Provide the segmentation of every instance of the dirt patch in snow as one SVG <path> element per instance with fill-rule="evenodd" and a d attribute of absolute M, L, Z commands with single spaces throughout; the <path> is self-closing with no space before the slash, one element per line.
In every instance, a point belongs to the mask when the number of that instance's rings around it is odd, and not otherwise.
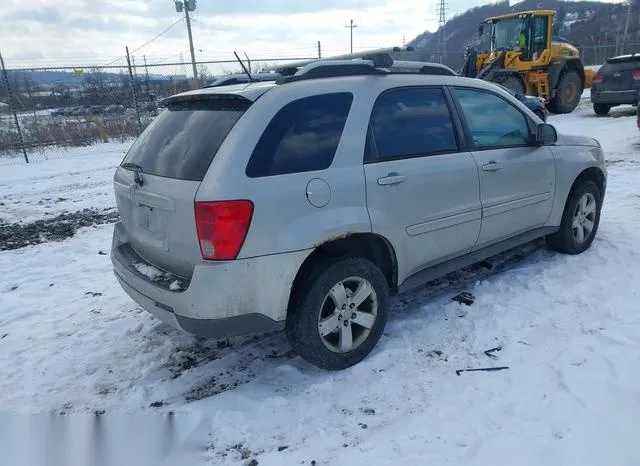
<path fill-rule="evenodd" d="M 40 220 L 26 224 L 15 223 L 11 224 L 0 223 L 0 251 L 17 249 L 49 241 L 60 241 L 73 236 L 81 228 L 95 225 L 118 222 L 119 216 L 118 212 L 110 209 L 84 209 L 84 210 L 71 213 L 63 213 L 53 218 Z"/>

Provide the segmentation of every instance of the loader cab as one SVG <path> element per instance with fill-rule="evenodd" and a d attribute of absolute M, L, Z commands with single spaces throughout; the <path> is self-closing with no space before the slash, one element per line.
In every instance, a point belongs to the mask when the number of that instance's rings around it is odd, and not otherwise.
<path fill-rule="evenodd" d="M 530 18 L 531 38 L 528 52 L 530 59 L 534 61 L 538 59 L 545 49 L 550 49 L 551 45 L 551 28 L 552 24 L 551 17 L 547 15 L 535 15 Z"/>
<path fill-rule="evenodd" d="M 487 19 L 479 28 L 480 42 L 488 40 L 489 45 L 488 49 L 492 53 L 502 51 L 521 51 L 520 61 L 537 61 L 545 49 L 549 49 L 551 45 L 551 20 L 553 12 L 538 13 L 533 11 L 511 15 L 506 15 Z"/>

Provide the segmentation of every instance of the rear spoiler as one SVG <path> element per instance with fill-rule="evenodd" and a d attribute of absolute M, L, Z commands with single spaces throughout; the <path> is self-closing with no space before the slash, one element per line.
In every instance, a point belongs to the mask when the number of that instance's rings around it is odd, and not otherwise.
<path fill-rule="evenodd" d="M 166 107 L 170 104 L 200 101 L 216 101 L 240 104 L 243 103 L 249 106 L 252 102 L 252 101 L 238 94 L 231 94 L 190 91 L 185 93 L 173 95 L 165 98 L 160 101 L 158 105 Z"/>
<path fill-rule="evenodd" d="M 634 53 L 636 54 L 624 55 L 610 58 L 606 60 L 606 63 L 614 64 L 617 63 L 624 63 L 629 62 L 640 61 L 640 53 Z"/>

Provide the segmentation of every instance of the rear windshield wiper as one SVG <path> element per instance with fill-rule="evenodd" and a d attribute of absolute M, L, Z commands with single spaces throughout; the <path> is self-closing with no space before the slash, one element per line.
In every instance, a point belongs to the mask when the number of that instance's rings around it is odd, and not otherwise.
<path fill-rule="evenodd" d="M 123 163 L 122 162 L 121 167 L 127 169 L 131 169 L 135 171 L 143 172 L 143 168 L 139 165 L 134 163 L 128 162 L 127 163 Z"/>
<path fill-rule="evenodd" d="M 134 171 L 134 180 L 137 185 L 141 187 L 143 186 L 144 182 L 140 174 L 141 173 L 143 173 L 143 169 L 140 165 L 133 163 L 128 162 L 126 163 L 121 164 L 121 167 L 126 169 L 130 169 Z"/>

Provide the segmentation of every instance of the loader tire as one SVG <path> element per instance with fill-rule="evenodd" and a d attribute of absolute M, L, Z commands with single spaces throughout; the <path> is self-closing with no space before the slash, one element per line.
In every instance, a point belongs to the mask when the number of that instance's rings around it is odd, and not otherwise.
<path fill-rule="evenodd" d="M 551 101 L 549 105 L 549 111 L 556 114 L 571 113 L 577 106 L 580 101 L 583 89 L 582 84 L 582 80 L 577 71 L 569 70 L 563 73 L 560 78 L 556 90 L 555 96 Z"/>
<path fill-rule="evenodd" d="M 512 75 L 505 76 L 500 76 L 496 77 L 495 82 L 502 85 L 516 95 L 525 95 L 525 89 L 523 85 L 521 80 L 516 77 Z"/>

